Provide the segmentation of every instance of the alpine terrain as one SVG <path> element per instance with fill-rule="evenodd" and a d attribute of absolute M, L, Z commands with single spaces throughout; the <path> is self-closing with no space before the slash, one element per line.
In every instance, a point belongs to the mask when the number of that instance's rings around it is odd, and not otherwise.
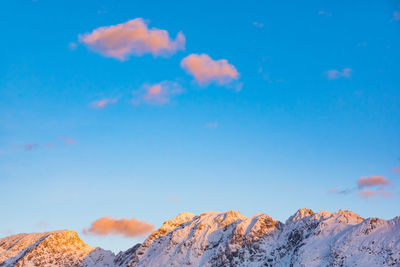
<path fill-rule="evenodd" d="M 365 219 L 350 211 L 340 210 L 334 213 L 324 211 L 316 213 L 309 209 L 300 209 L 284 223 L 276 220 L 265 214 L 256 214 L 251 217 L 246 217 L 237 211 L 219 212 L 207 212 L 197 215 L 185 212 L 166 222 L 149 236 L 144 242 L 116 255 L 111 252 L 85 244 L 74 231 L 65 230 L 42 233 L 18 234 L 0 239 L 0 266 L 24 266 L 28 267 L 35 266 L 105 267 L 182 266 L 387 266 L 400 266 L 400 216 L 390 220 L 375 218 Z"/>

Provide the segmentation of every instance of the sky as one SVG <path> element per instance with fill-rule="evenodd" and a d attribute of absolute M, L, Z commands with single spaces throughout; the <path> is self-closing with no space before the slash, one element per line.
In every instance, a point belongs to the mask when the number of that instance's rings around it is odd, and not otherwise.
<path fill-rule="evenodd" d="M 0 43 L 0 200 L 1 206 L 0 237 L 22 232 L 40 232 L 61 229 L 75 229 L 86 243 L 119 252 L 143 241 L 149 232 L 183 211 L 199 214 L 203 212 L 237 210 L 248 216 L 261 212 L 283 222 L 300 208 L 310 208 L 315 211 L 352 210 L 361 216 L 389 219 L 400 215 L 400 13 L 400 1 L 378 0 L 372 1 L 229 1 L 143 1 L 4 0 L 0 2 L 0 19 L 3 37 Z"/>

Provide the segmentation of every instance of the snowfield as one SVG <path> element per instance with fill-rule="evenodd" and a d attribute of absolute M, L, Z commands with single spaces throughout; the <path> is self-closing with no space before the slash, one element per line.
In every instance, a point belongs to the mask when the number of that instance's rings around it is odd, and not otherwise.
<path fill-rule="evenodd" d="M 52 266 L 109 267 L 210 266 L 340 266 L 400 266 L 400 216 L 388 221 L 376 218 L 364 219 L 350 211 L 340 210 L 334 213 L 324 211 L 315 213 L 309 209 L 300 209 L 284 223 L 276 220 L 265 214 L 256 214 L 251 217 L 246 217 L 237 211 L 219 212 L 207 212 L 197 215 L 185 212 L 166 222 L 149 236 L 144 242 L 116 255 L 112 252 L 86 245 L 74 231 L 65 230 L 43 233 L 19 234 L 0 239 L 0 266 L 8 267 L 15 266 L 37 266 L 48 267 Z"/>

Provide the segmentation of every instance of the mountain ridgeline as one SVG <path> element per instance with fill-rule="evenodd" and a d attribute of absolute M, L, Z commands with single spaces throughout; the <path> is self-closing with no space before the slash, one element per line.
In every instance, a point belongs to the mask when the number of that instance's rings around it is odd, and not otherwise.
<path fill-rule="evenodd" d="M 31 267 L 35 266 L 48 267 L 52 266 L 79 267 L 135 267 L 184 266 L 326 266 L 400 266 L 400 216 L 390 220 L 375 218 L 364 219 L 350 211 L 340 210 L 334 213 L 324 211 L 316 213 L 309 209 L 300 209 L 284 223 L 276 220 L 265 214 L 256 214 L 251 217 L 246 217 L 237 211 L 219 212 L 206 212 L 200 215 L 185 213 L 165 222 L 160 228 L 152 233 L 144 242 L 116 255 L 112 252 L 85 244 L 74 231 L 63 230 L 51 232 L 14 235 L 0 239 L 0 267 Z"/>

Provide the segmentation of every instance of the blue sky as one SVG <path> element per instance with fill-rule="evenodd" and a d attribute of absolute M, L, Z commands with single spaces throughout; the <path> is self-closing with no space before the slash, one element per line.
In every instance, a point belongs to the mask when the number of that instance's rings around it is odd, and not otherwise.
<path fill-rule="evenodd" d="M 400 1 L 279 1 L 231 1 L 229 5 L 223 2 L 205 1 L 199 3 L 155 1 L 7 1 L 0 2 L 0 19 L 3 25 L 0 46 L 0 200 L 3 204 L 0 237 L 13 233 L 65 229 L 81 231 L 100 217 L 136 218 L 159 227 L 163 221 L 185 211 L 193 212 L 238 210 L 248 216 L 261 212 L 283 221 L 301 207 L 322 210 L 350 209 L 364 217 L 375 216 L 388 219 L 400 214 L 399 200 L 400 156 Z M 180 31 L 186 37 L 185 49 L 177 49 L 164 55 L 151 53 L 131 54 L 123 60 L 100 53 L 79 37 L 91 33 L 96 29 L 124 23 L 141 17 L 149 29 L 157 28 L 167 31 L 172 41 Z M 201 82 L 180 62 L 191 54 L 207 54 L 215 63 L 224 58 L 239 74 L 219 84 L 217 79 Z M 144 237 L 80 235 L 86 242 L 116 251 L 129 248 Z M 375 176 L 382 177 L 391 182 L 383 188 L 367 187 L 377 195 L 363 198 L 356 179 Z M 169 84 L 167 101 L 147 102 L 143 92 L 164 81 Z M 102 100 L 109 101 L 107 106 L 95 107 Z M 138 104 L 133 100 L 142 94 Z"/>

